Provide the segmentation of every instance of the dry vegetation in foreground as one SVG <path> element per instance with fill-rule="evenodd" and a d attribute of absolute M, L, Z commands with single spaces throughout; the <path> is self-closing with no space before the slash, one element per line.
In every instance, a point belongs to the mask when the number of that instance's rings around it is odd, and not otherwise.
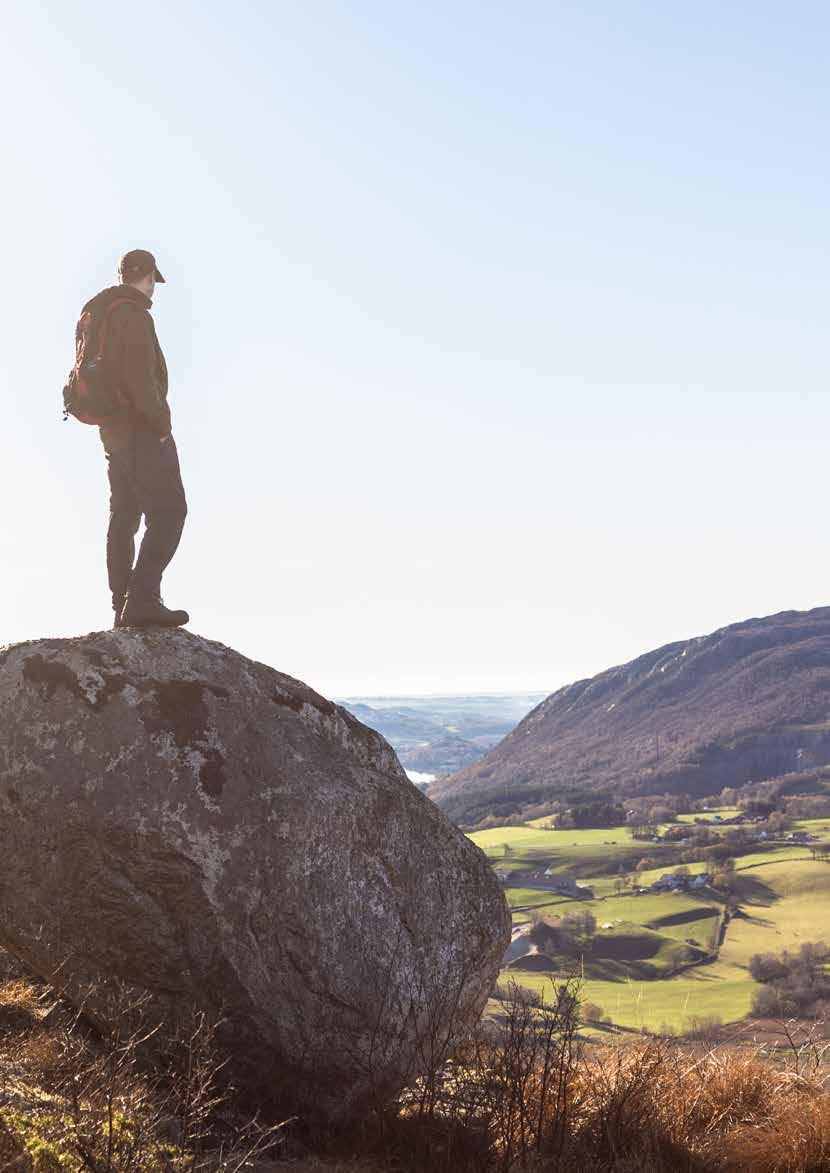
<path fill-rule="evenodd" d="M 116 1028 L 106 1038 L 93 1031 L 80 1015 L 56 1000 L 54 991 L 17 976 L 0 985 L 0 1173 L 81 1173 L 175 1173 L 220 1169 L 230 1173 L 253 1168 L 253 1161 L 282 1143 L 282 1123 L 264 1123 L 244 1110 L 221 1080 L 222 1066 L 214 1044 L 216 1026 L 195 1010 L 162 1040 L 160 1032 L 148 1024 L 145 1000 L 116 989 Z"/>
<path fill-rule="evenodd" d="M 647 1037 L 619 1047 L 582 1046 L 579 1039 L 580 1011 L 578 984 L 563 982 L 545 1004 L 512 985 L 495 1021 L 485 1022 L 463 1048 L 437 1055 L 430 1040 L 431 1062 L 395 1104 L 381 1103 L 344 1131 L 321 1134 L 299 1120 L 259 1122 L 233 1092 L 221 1092 L 212 1031 L 198 1014 L 168 1043 L 163 1066 L 144 1063 L 141 1004 L 126 1002 L 119 1030 L 109 1039 L 94 1037 L 57 1004 L 44 1018 L 44 992 L 20 977 L 0 985 L 0 1173 L 59 1173 L 88 1170 L 92 1173 L 180 1173 L 209 1170 L 302 1173 L 627 1173 L 828 1173 L 830 1169 L 830 1072 L 828 1047 L 790 1025 L 784 1047 L 756 1051 L 696 1046 Z"/>

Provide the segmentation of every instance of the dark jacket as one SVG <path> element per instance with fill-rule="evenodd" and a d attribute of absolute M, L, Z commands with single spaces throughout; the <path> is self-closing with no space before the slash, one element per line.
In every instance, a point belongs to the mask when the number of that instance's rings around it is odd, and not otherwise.
<path fill-rule="evenodd" d="M 170 410 L 167 403 L 168 375 L 165 361 L 149 310 L 153 302 L 142 293 L 130 285 L 120 285 L 104 289 L 83 308 L 94 313 L 101 310 L 111 301 L 118 298 L 129 298 L 128 303 L 114 308 L 109 319 L 105 349 L 105 362 L 127 401 L 120 413 L 100 429 L 101 438 L 107 452 L 124 449 L 137 432 L 149 433 L 161 437 L 171 432 Z"/>

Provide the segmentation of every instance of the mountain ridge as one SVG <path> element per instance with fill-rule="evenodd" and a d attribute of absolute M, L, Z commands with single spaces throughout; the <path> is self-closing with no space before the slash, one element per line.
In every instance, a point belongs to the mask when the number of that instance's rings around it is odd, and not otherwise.
<path fill-rule="evenodd" d="M 488 816 L 505 817 L 577 794 L 621 798 L 647 794 L 684 793 L 698 797 L 750 781 L 757 781 L 830 761 L 830 606 L 804 612 L 790 611 L 748 619 L 687 640 L 674 641 L 589 678 L 568 684 L 545 699 L 480 761 L 434 784 L 429 793 L 451 817 L 468 824 Z"/>

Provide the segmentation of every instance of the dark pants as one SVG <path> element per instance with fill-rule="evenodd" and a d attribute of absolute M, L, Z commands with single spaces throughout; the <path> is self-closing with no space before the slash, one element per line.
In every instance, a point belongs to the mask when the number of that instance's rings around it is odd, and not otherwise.
<path fill-rule="evenodd" d="M 145 597 L 159 596 L 162 575 L 178 547 L 187 511 L 176 446 L 172 436 L 163 443 L 155 436 L 144 433 L 132 436 L 127 447 L 107 455 L 110 490 L 110 515 L 107 539 L 107 567 L 114 608 L 118 608 L 128 590 Z M 147 526 L 135 561 L 135 537 L 143 515 Z"/>

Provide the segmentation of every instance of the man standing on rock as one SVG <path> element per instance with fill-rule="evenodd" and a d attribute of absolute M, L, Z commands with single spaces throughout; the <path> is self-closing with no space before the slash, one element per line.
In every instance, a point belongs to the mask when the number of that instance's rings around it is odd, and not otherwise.
<path fill-rule="evenodd" d="M 83 308 L 95 316 L 107 316 L 106 364 L 119 394 L 120 407 L 99 429 L 108 464 L 110 511 L 107 538 L 107 565 L 116 627 L 180 626 L 190 621 L 187 611 L 168 609 L 160 599 L 161 577 L 179 545 L 187 510 L 168 402 L 168 372 L 150 312 L 156 284 L 165 282 L 151 253 L 138 249 L 125 253 L 119 264 L 120 284 L 103 290 Z M 135 560 L 135 538 L 143 515 L 146 527 L 138 556 Z M 108 314 L 107 307 L 118 301 Z"/>

